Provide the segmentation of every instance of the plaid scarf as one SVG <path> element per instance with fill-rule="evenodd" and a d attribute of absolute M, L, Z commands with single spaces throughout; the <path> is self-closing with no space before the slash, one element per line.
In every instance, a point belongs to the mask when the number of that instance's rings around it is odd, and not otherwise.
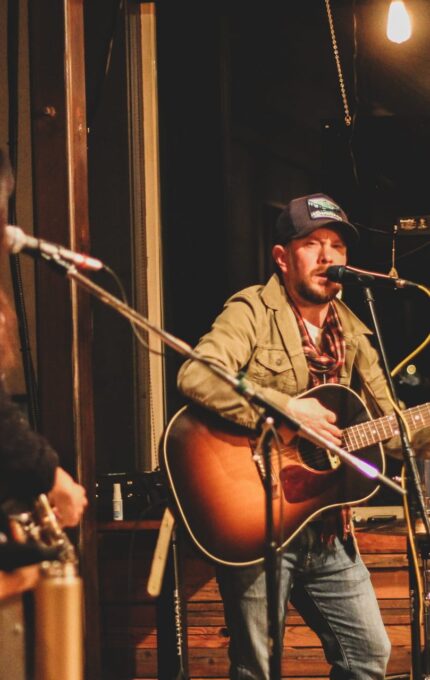
<path fill-rule="evenodd" d="M 315 345 L 309 333 L 303 318 L 299 310 L 289 296 L 289 301 L 296 317 L 302 341 L 304 352 L 307 359 L 309 369 L 312 382 L 312 386 L 318 385 L 324 382 L 337 383 L 338 381 L 340 369 L 343 365 L 345 361 L 345 343 L 342 326 L 337 312 L 333 303 L 330 303 L 329 308 L 322 332 L 320 349 Z"/>

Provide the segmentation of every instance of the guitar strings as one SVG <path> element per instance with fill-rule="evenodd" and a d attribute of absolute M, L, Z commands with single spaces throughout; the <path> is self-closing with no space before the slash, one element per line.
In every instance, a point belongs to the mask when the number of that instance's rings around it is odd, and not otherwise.
<path fill-rule="evenodd" d="M 349 453 L 367 448 L 375 444 L 385 441 L 398 434 L 397 419 L 393 413 L 374 420 L 369 420 L 349 426 L 342 431 L 341 447 Z M 328 469 L 332 469 L 329 461 L 327 450 L 317 446 L 313 451 L 301 451 L 293 446 L 283 444 L 275 428 L 276 438 L 277 455 L 282 454 L 287 458 L 309 466 L 322 466 L 327 463 Z M 412 431 L 430 425 L 430 402 L 406 409 L 402 414 Z M 278 467 L 281 469 L 281 462 Z"/>

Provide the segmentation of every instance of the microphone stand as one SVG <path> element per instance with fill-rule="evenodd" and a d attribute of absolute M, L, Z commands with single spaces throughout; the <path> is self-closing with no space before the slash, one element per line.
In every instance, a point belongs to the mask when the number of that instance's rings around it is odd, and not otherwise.
<path fill-rule="evenodd" d="M 268 434 L 278 424 L 282 423 L 295 433 L 338 456 L 342 461 L 356 469 L 360 474 L 377 480 L 403 495 L 405 491 L 376 468 L 329 441 L 315 430 L 304 425 L 289 416 L 287 412 L 263 396 L 240 376 L 233 376 L 221 366 L 202 356 L 183 341 L 153 324 L 146 318 L 79 272 L 75 266 L 61 259 L 60 254 L 49 258 L 44 254 L 44 259 L 51 265 L 105 304 L 111 307 L 135 325 L 146 331 L 152 332 L 168 346 L 190 359 L 195 360 L 203 364 L 249 402 L 263 409 L 263 425 L 258 446 L 263 449 L 265 462 L 266 520 L 266 550 L 265 559 L 268 602 L 269 647 L 270 680 L 279 680 L 281 676 L 281 644 L 278 617 L 277 548 L 273 533 L 273 512 L 272 491 L 271 448 Z"/>
<path fill-rule="evenodd" d="M 279 561 L 278 546 L 274 534 L 273 503 L 273 482 L 271 464 L 271 443 L 275 426 L 275 419 L 268 415 L 262 422 L 259 438 L 254 453 L 255 458 L 261 449 L 263 453 L 264 467 L 263 481 L 265 490 L 265 513 L 266 529 L 264 559 L 266 582 L 267 604 L 268 638 L 269 668 L 269 676 L 271 680 L 280 680 L 282 674 L 281 670 L 282 654 L 282 643 L 278 615 L 279 589 Z"/>
<path fill-rule="evenodd" d="M 398 485 L 372 465 L 360 459 L 333 443 L 313 429 L 292 418 L 285 410 L 261 394 L 240 375 L 236 376 L 231 374 L 220 365 L 199 354 L 189 344 L 170 333 L 152 323 L 145 317 L 124 302 L 108 292 L 76 269 L 75 265 L 62 259 L 60 253 L 50 254 L 43 253 L 41 257 L 58 272 L 62 273 L 88 292 L 126 318 L 133 324 L 144 330 L 152 332 L 166 344 L 180 354 L 203 364 L 215 374 L 251 403 L 263 408 L 267 416 L 280 420 L 290 429 L 294 432 L 320 447 L 328 450 L 363 475 L 372 478 L 389 487 L 401 495 L 406 495 L 405 491 Z"/>
<path fill-rule="evenodd" d="M 403 420 L 396 411 L 405 467 L 407 472 L 407 496 L 411 509 L 412 525 L 418 512 L 425 528 L 425 539 L 422 546 L 422 557 L 424 561 L 429 558 L 430 523 L 418 470 L 415 454 L 411 445 Z M 408 543 L 408 555 L 411 596 L 411 647 L 413 679 L 417 680 L 421 677 L 427 678 L 430 671 L 428 641 L 428 630 L 425 635 L 424 676 L 422 676 L 422 667 L 420 637 L 420 628 L 418 598 L 418 585 L 411 559 L 411 545 Z M 369 287 L 364 287 L 364 294 L 365 300 L 369 308 L 376 339 L 386 378 L 394 403 L 399 407 L 399 400 L 397 396 L 389 367 L 375 307 L 373 293 Z M 426 607 L 428 604 L 428 593 L 426 593 Z M 424 576 L 427 576 L 427 569 L 424 569 Z"/>

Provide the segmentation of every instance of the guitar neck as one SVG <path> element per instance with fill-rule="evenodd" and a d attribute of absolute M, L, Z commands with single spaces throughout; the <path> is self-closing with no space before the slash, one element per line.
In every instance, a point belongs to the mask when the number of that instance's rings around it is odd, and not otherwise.
<path fill-rule="evenodd" d="M 398 434 L 399 430 L 396 414 L 393 414 L 348 427 L 343 430 L 343 444 L 348 451 L 356 451 L 376 443 L 385 441 Z M 430 425 L 430 403 L 426 403 L 421 405 L 410 408 L 401 412 L 411 433 L 413 433 Z"/>

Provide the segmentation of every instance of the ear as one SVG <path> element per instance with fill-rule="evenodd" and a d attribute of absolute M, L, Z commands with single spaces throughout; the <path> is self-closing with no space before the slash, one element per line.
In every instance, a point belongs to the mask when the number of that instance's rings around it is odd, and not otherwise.
<path fill-rule="evenodd" d="M 284 246 L 278 244 L 273 246 L 272 253 L 272 257 L 282 273 L 286 274 L 288 269 L 287 260 L 287 252 Z"/>

